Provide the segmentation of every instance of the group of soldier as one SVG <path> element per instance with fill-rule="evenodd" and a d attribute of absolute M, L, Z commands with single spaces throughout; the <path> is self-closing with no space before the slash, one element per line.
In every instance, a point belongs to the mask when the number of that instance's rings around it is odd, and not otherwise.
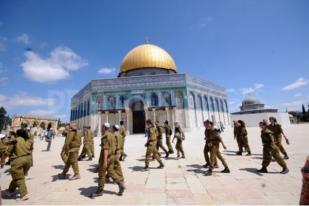
<path fill-rule="evenodd" d="M 269 120 L 265 119 L 258 124 L 261 129 L 261 136 L 263 147 L 263 157 L 262 168 L 257 172 L 264 173 L 268 173 L 267 168 L 273 158 L 282 168 L 281 174 L 285 174 L 289 172 L 289 170 L 285 161 L 289 159 L 288 155 L 282 144 L 282 136 L 284 137 L 287 144 L 289 144 L 289 140 L 284 133 L 281 125 L 277 121 L 275 117 L 270 117 Z M 247 153 L 248 156 L 250 156 L 251 152 L 248 141 L 248 135 L 245 124 L 242 120 L 232 122 L 234 123 L 234 137 L 237 141 L 238 146 L 239 150 L 236 155 L 242 155 L 244 149 Z M 283 158 L 280 154 L 280 151 L 283 155 Z"/>
<path fill-rule="evenodd" d="M 120 162 L 125 160 L 126 155 L 124 151 L 126 132 L 123 121 L 118 125 L 111 125 L 105 122 L 102 127 L 101 147 L 97 170 L 99 178 L 97 191 L 91 194 L 89 198 L 94 198 L 103 195 L 104 185 L 110 178 L 118 185 L 119 189 L 117 194 L 121 196 L 125 190 L 124 179 Z M 22 128 L 15 133 L 11 132 L 5 142 L 3 138 L 0 142 L 1 167 L 6 158 L 10 157 L 12 180 L 9 187 L 5 192 L 6 196 L 11 197 L 18 187 L 23 201 L 28 199 L 25 177 L 33 163 L 32 159 L 33 143 L 33 137 L 23 124 Z M 178 122 L 174 123 L 174 132 L 166 120 L 162 126 L 157 120 L 154 124 L 151 120 L 146 120 L 146 134 L 147 140 L 145 145 L 146 149 L 144 170 L 149 170 L 149 164 L 151 159 L 156 160 L 159 164 L 158 168 L 164 168 L 159 149 L 163 150 L 167 159 L 174 151 L 171 142 L 172 134 L 174 137 L 172 143 L 176 138 L 176 146 L 177 158 L 185 158 L 182 142 L 184 141 L 185 137 L 184 133 Z M 61 179 L 66 179 L 68 171 L 72 167 L 74 174 L 69 180 L 75 180 L 80 179 L 80 175 L 78 163 L 87 157 L 89 162 L 95 157 L 94 140 L 94 136 L 89 126 L 85 126 L 82 134 L 78 129 L 75 123 L 68 124 L 63 133 L 65 137 L 64 144 L 60 155 L 65 165 L 63 171 L 57 176 Z M 273 158 L 282 168 L 281 174 L 285 174 L 289 172 L 285 161 L 288 157 L 287 153 L 282 145 L 282 135 L 285 139 L 288 145 L 289 141 L 285 135 L 280 124 L 279 125 L 274 117 L 269 117 L 270 123 L 269 125 L 267 119 L 259 123 L 261 130 L 261 137 L 263 145 L 263 157 L 262 168 L 256 172 L 267 173 L 267 168 Z M 224 167 L 221 173 L 230 173 L 230 170 L 220 151 L 220 143 L 226 150 L 226 147 L 220 135 L 220 130 L 216 129 L 212 121 L 208 120 L 204 122 L 205 132 L 205 140 L 204 155 L 206 163 L 203 167 L 208 168 L 205 175 L 212 175 L 213 169 L 218 167 L 217 159 L 219 159 Z M 238 147 L 237 155 L 241 155 L 245 151 L 249 157 L 251 152 L 248 140 L 248 134 L 245 124 L 242 120 L 234 121 L 234 137 L 237 141 Z M 163 134 L 165 132 L 167 150 L 163 144 Z M 79 151 L 82 144 L 83 144 L 81 155 Z M 284 158 L 280 155 L 280 151 L 284 156 Z"/>

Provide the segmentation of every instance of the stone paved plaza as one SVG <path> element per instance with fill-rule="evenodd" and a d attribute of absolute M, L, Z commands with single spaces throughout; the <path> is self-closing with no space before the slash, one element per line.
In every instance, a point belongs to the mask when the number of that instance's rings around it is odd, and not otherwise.
<path fill-rule="evenodd" d="M 164 161 L 165 169 L 156 169 L 158 162 L 151 162 L 149 171 L 143 171 L 145 149 L 144 145 L 146 140 L 143 135 L 128 136 L 126 142 L 126 150 L 128 157 L 122 166 L 126 181 L 127 189 L 122 197 L 117 197 L 118 186 L 109 183 L 105 187 L 106 192 L 104 196 L 94 199 L 89 199 L 88 195 L 96 190 L 97 173 L 94 173 L 98 158 L 99 150 L 99 138 L 96 138 L 96 158 L 92 162 L 86 161 L 79 162 L 82 179 L 76 181 L 58 180 L 57 175 L 64 166 L 59 155 L 64 139 L 58 136 L 53 142 L 51 153 L 45 151 L 46 143 L 38 139 L 35 141 L 34 164 L 26 180 L 30 196 L 29 200 L 25 202 L 12 199 L 4 199 L 2 204 L 134 204 L 298 204 L 302 182 L 300 170 L 309 152 L 309 124 L 295 125 L 284 129 L 292 145 L 285 145 L 290 156 L 288 163 L 290 171 L 287 175 L 280 174 L 281 168 L 274 162 L 269 166 L 269 174 L 257 174 L 256 169 L 261 167 L 262 158 L 261 154 L 262 148 L 259 128 L 248 128 L 249 140 L 253 155 L 249 157 L 234 155 L 237 147 L 232 135 L 232 129 L 226 130 L 222 135 L 228 148 L 226 152 L 222 150 L 231 170 L 231 174 L 223 174 L 215 172 L 213 176 L 205 176 L 205 169 L 200 165 L 204 164 L 203 151 L 204 142 L 203 137 L 203 130 L 187 133 L 184 147 L 186 154 L 186 159 L 176 159 L 175 155 Z M 11 178 L 7 171 L 10 167 L 6 166 L 1 172 L 1 178 L 0 182 L 3 189 L 8 188 Z M 221 165 L 218 171 L 223 169 Z"/>

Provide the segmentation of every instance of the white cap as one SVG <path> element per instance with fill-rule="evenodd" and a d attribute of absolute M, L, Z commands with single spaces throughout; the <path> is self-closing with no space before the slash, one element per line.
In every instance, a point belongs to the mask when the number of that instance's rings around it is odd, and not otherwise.
<path fill-rule="evenodd" d="M 116 125 L 113 126 L 118 130 L 120 129 L 119 125 L 116 124 Z"/>
<path fill-rule="evenodd" d="M 109 128 L 110 128 L 110 125 L 107 121 L 105 124 L 104 122 L 104 127 Z"/>
<path fill-rule="evenodd" d="M 0 139 L 2 139 L 6 136 L 4 134 L 0 134 Z"/>

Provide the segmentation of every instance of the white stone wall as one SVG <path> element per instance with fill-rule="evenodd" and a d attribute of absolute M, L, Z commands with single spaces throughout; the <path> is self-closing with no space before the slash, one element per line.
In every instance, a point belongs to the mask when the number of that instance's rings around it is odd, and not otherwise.
<path fill-rule="evenodd" d="M 231 119 L 232 121 L 243 120 L 246 124 L 246 126 L 251 127 L 258 127 L 259 122 L 263 120 L 263 119 L 267 119 L 267 120 L 272 116 L 276 118 L 279 124 L 280 124 L 283 126 L 290 126 L 290 121 L 288 113 L 259 113 L 255 114 L 231 114 Z"/>

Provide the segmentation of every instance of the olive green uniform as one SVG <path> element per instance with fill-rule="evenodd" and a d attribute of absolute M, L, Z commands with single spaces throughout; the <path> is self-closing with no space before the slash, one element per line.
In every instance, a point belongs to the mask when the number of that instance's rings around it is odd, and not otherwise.
<path fill-rule="evenodd" d="M 77 130 L 70 130 L 67 135 L 64 145 L 64 150 L 68 157 L 63 170 L 62 174 L 65 175 L 67 175 L 66 174 L 72 165 L 73 172 L 74 170 L 74 175 L 79 174 L 78 157 L 79 150 L 81 145 L 81 135 L 79 131 Z"/>
<path fill-rule="evenodd" d="M 106 175 L 110 176 L 113 180 L 114 182 L 118 183 L 123 181 L 123 176 L 118 175 L 115 171 L 115 162 L 116 156 L 115 158 L 116 148 L 116 140 L 115 135 L 111 133 L 107 130 L 103 135 L 101 139 L 101 149 L 99 161 L 99 165 L 98 174 L 99 174 L 98 187 L 99 190 L 103 191 L 106 177 Z M 104 150 L 108 150 L 107 164 L 107 168 L 103 168 L 104 162 Z"/>
<path fill-rule="evenodd" d="M 161 126 L 156 126 L 157 132 L 157 142 L 156 146 L 159 153 L 159 148 L 161 148 L 167 155 L 168 153 L 168 152 L 164 146 L 163 143 L 162 138 L 163 140 L 162 133 L 163 135 L 162 128 Z"/>
<path fill-rule="evenodd" d="M 205 141 L 204 152 L 203 150 L 204 154 L 204 157 L 207 165 L 209 166 L 211 165 L 210 162 L 210 158 L 208 153 L 210 153 L 210 147 L 208 145 L 209 141 L 210 143 L 209 138 L 208 132 L 209 130 L 207 129 L 206 128 L 204 133 L 206 142 Z M 213 165 L 216 166 L 217 164 L 217 159 L 215 156 L 215 159 L 214 157 L 215 161 Z"/>
<path fill-rule="evenodd" d="M 123 158 L 125 155 L 124 148 L 125 142 L 126 132 L 126 128 L 123 126 L 121 126 L 119 130 L 119 132 L 121 136 L 122 141 L 120 143 L 121 152 L 120 159 L 124 159 Z"/>
<path fill-rule="evenodd" d="M 116 152 L 114 165 L 114 169 L 118 176 L 122 177 L 123 179 L 123 175 L 121 167 L 119 160 L 121 156 L 122 149 L 121 146 L 122 148 L 122 143 L 123 139 L 121 134 L 119 133 L 121 132 L 115 132 L 114 135 L 115 135 L 116 143 Z"/>
<path fill-rule="evenodd" d="M 148 138 L 147 142 L 145 146 L 147 147 L 146 151 L 145 160 L 145 164 L 148 168 L 151 155 L 153 155 L 154 159 L 156 159 L 161 165 L 162 163 L 162 162 L 160 158 L 159 154 L 157 150 L 156 144 L 157 140 L 157 131 L 156 127 L 153 127 L 153 126 L 148 129 Z"/>
<path fill-rule="evenodd" d="M 221 161 L 225 168 L 229 167 L 228 166 L 220 151 L 219 146 L 220 146 L 220 142 L 222 141 L 220 136 L 218 132 L 214 129 L 209 129 L 207 134 L 208 136 L 209 141 L 208 145 L 210 148 L 210 167 L 211 169 L 214 168 L 214 164 L 216 160 L 215 159 L 216 157 Z"/>
<path fill-rule="evenodd" d="M 25 181 L 25 176 L 28 172 L 30 168 L 32 165 L 32 159 L 31 155 L 33 148 L 33 142 L 31 139 L 25 140 L 25 139 L 21 137 L 17 137 L 13 142 L 9 143 L 9 146 L 5 154 L 6 155 L 11 157 L 11 169 L 10 171 L 12 176 L 12 180 L 9 187 L 8 191 L 11 193 L 15 192 L 15 191 L 18 186 L 20 193 L 21 197 L 23 197 L 28 193 Z"/>
<path fill-rule="evenodd" d="M 173 148 L 171 142 L 171 138 L 172 130 L 170 126 L 168 125 L 166 125 L 164 126 L 165 130 L 166 140 L 166 144 L 168 148 L 168 152 L 171 153 L 175 152 L 173 150 Z"/>
<path fill-rule="evenodd" d="M 275 143 L 279 149 L 281 153 L 285 156 L 287 156 L 287 153 L 282 144 L 282 134 L 283 132 L 282 128 L 280 124 L 273 124 L 275 125 L 270 124 L 269 126 L 268 124 L 268 129 L 270 129 L 273 133 Z"/>
<path fill-rule="evenodd" d="M 264 132 L 262 129 L 261 133 L 261 137 L 263 145 L 263 159 L 262 166 L 266 168 L 270 163 L 272 158 L 273 157 L 281 167 L 286 167 L 286 163 L 285 162 L 281 156 L 279 152 L 279 150 L 275 143 L 274 136 L 272 131 L 268 129 L 267 128 Z"/>
<path fill-rule="evenodd" d="M 86 155 L 90 158 L 92 158 L 93 154 L 92 153 L 93 137 L 93 135 L 92 131 L 87 129 L 87 131 L 86 129 L 84 133 L 83 146 L 84 144 L 82 151 L 80 155 L 80 158 L 84 158 Z"/>
<path fill-rule="evenodd" d="M 174 136 L 175 139 L 176 137 L 176 145 L 177 157 L 180 157 L 180 152 L 183 158 L 185 156 L 183 148 L 182 143 L 184 139 L 184 134 L 180 127 L 175 127 Z"/>
<path fill-rule="evenodd" d="M 63 160 L 64 163 L 66 163 L 68 159 L 68 153 L 67 155 L 65 148 L 65 144 L 62 148 L 60 155 L 62 160 Z M 65 142 L 66 140 L 66 139 L 68 135 L 68 134 L 70 131 L 71 130 L 66 130 L 68 129 L 64 130 L 62 134 L 65 138 Z"/>
<path fill-rule="evenodd" d="M 243 151 L 243 146 L 247 152 L 250 153 L 251 153 L 251 152 L 248 142 L 248 135 L 247 131 L 245 127 L 241 127 L 237 128 L 236 132 L 236 136 L 239 148 L 239 152 L 242 153 Z"/>

